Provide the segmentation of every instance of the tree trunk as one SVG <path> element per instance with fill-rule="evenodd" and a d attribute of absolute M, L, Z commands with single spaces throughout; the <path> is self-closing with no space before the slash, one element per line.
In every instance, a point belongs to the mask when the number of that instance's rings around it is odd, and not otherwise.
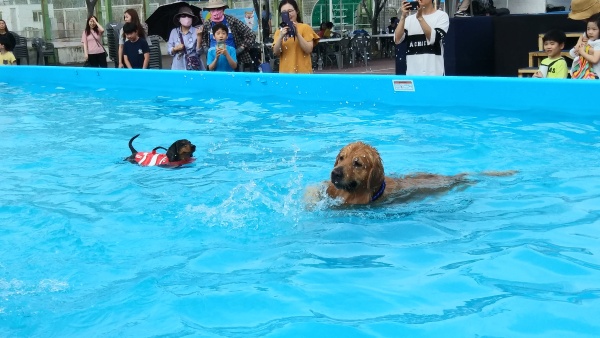
<path fill-rule="evenodd" d="M 369 11 L 368 6 L 367 8 L 366 0 L 361 0 L 361 4 L 363 8 L 367 14 L 369 22 L 370 22 L 372 31 L 371 34 L 377 34 L 379 29 L 378 28 L 378 21 L 379 15 L 383 9 L 384 9 L 387 2 L 387 0 L 376 0 L 374 1 L 374 5 L 373 12 Z"/>
<path fill-rule="evenodd" d="M 99 0 L 86 0 L 86 4 L 88 17 L 94 15 L 94 9 L 98 1 Z"/>

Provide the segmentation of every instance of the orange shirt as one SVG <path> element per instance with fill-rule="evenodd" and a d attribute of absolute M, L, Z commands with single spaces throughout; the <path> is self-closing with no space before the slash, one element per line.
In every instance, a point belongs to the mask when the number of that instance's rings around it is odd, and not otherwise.
<path fill-rule="evenodd" d="M 304 53 L 301 48 L 297 36 L 295 39 L 287 37 L 282 40 L 282 51 L 280 55 L 279 73 L 313 73 L 311 55 Z M 313 46 L 318 43 L 319 37 L 309 25 L 302 23 L 298 23 L 296 27 L 297 29 L 297 34 L 301 35 L 307 41 L 313 41 Z M 274 37 L 274 41 L 278 39 L 280 34 L 280 30 L 276 30 Z"/>

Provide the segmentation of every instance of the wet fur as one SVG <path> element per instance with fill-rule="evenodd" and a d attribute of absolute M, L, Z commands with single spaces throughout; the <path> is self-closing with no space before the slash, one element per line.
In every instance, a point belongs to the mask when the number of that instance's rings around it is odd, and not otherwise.
<path fill-rule="evenodd" d="M 193 155 L 194 151 L 196 150 L 196 146 L 192 144 L 189 140 L 185 139 L 181 139 L 176 141 L 167 149 L 163 147 L 159 146 L 154 148 L 153 150 L 162 149 L 166 150 L 166 155 L 170 162 L 184 161 L 190 159 Z M 138 152 L 133 146 L 133 141 L 141 134 L 137 134 L 129 140 L 129 148 L 131 152 L 131 155 L 125 159 L 125 160 L 135 164 L 138 163 L 135 160 L 135 156 Z"/>
<path fill-rule="evenodd" d="M 469 174 L 463 173 L 449 176 L 426 173 L 415 173 L 395 178 L 385 176 L 383 162 L 377 150 L 373 147 L 362 142 L 353 142 L 342 148 L 337 156 L 331 175 L 330 181 L 326 182 L 326 193 L 329 197 L 341 199 L 345 205 L 364 204 L 389 200 L 396 202 L 404 202 L 422 198 L 446 192 L 457 186 L 475 183 L 465 177 Z M 492 176 L 512 176 L 516 171 L 505 171 L 503 172 L 485 172 L 481 174 Z M 384 181 L 387 185 L 382 195 L 373 202 L 372 197 L 379 192 Z"/>

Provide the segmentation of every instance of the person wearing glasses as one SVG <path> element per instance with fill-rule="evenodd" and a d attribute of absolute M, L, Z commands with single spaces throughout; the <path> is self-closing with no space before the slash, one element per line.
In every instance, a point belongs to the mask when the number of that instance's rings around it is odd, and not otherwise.
<path fill-rule="evenodd" d="M 209 12 L 210 17 L 203 21 L 203 32 L 199 37 L 202 46 L 201 51 L 202 54 L 207 54 L 210 48 L 216 47 L 217 42 L 213 34 L 213 27 L 215 24 L 222 23 L 228 28 L 228 34 L 225 41 L 227 46 L 230 46 L 236 49 L 237 58 L 239 71 L 257 71 L 257 63 L 253 62 L 250 52 L 250 47 L 256 42 L 256 35 L 246 24 L 239 19 L 233 16 L 223 13 L 228 6 L 223 0 L 209 0 L 203 9 Z"/>
<path fill-rule="evenodd" d="M 288 12 L 290 22 L 294 25 L 295 35 L 290 37 L 291 28 L 286 25 L 275 32 L 273 47 L 273 52 L 276 57 L 280 57 L 279 70 L 280 73 L 303 73 L 307 74 L 313 72 L 311 54 L 314 48 L 317 44 L 320 38 L 309 25 L 302 23 L 298 5 L 295 0 L 283 0 L 279 5 L 279 9 L 280 13 Z"/>

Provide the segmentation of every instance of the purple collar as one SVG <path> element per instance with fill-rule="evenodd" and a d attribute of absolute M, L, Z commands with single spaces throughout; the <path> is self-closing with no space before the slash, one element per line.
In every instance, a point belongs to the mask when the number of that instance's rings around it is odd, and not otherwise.
<path fill-rule="evenodd" d="M 386 186 L 385 179 L 384 180 L 379 190 L 372 196 L 371 201 L 372 202 L 376 201 L 382 195 L 384 191 Z"/>

